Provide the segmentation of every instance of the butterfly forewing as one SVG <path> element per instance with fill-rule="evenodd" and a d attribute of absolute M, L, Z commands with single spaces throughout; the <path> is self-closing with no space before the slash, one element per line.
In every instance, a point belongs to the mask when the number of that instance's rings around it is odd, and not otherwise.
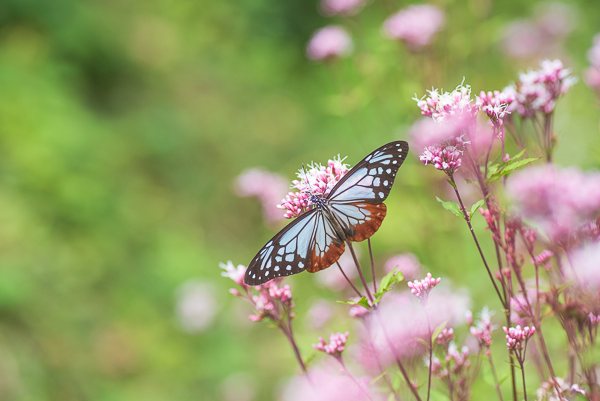
<path fill-rule="evenodd" d="M 404 141 L 396 141 L 385 145 L 372 152 L 346 174 L 331 191 L 328 197 L 329 204 L 335 204 L 361 202 L 381 203 L 386 199 L 393 185 L 397 171 L 404 161 L 408 152 L 408 144 Z"/>

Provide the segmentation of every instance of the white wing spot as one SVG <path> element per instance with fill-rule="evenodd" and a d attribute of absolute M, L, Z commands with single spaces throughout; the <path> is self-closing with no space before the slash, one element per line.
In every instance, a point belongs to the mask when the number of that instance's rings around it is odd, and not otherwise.
<path fill-rule="evenodd" d="M 393 160 L 392 162 L 393 164 L 397 164 L 397 160 Z"/>
<path fill-rule="evenodd" d="M 268 269 L 265 273 L 265 277 L 269 276 L 270 272 Z"/>
<path fill-rule="evenodd" d="M 378 173 L 381 174 L 383 173 L 383 170 L 380 166 L 378 169 Z"/>
<path fill-rule="evenodd" d="M 389 183 L 388 180 L 384 180 L 383 184 L 384 186 L 388 186 Z"/>
<path fill-rule="evenodd" d="M 377 177 L 373 180 L 373 185 L 375 186 L 379 186 L 380 184 L 380 179 L 381 178 Z"/>
<path fill-rule="evenodd" d="M 285 260 L 289 262 L 293 261 L 294 259 L 294 255 L 292 254 L 288 254 L 287 256 L 286 254 Z"/>
<path fill-rule="evenodd" d="M 291 265 L 287 265 L 286 268 L 286 270 L 291 271 L 292 267 Z"/>
<path fill-rule="evenodd" d="M 391 169 L 389 167 L 387 170 L 386 168 L 386 173 L 390 174 L 391 173 Z"/>
<path fill-rule="evenodd" d="M 379 195 L 382 199 L 384 197 L 384 193 L 383 192 L 379 192 Z"/>
<path fill-rule="evenodd" d="M 275 270 L 276 272 L 280 270 L 280 267 L 279 266 L 275 266 L 274 268 L 274 272 Z"/>
<path fill-rule="evenodd" d="M 302 268 L 304 267 L 304 263 L 303 262 L 299 262 L 298 265 L 301 269 Z"/>

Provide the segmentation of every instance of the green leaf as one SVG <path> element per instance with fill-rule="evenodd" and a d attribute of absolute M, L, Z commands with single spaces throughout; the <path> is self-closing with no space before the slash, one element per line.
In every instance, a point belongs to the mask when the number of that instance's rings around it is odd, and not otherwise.
<path fill-rule="evenodd" d="M 472 205 L 470 209 L 469 216 L 471 219 L 474 214 L 485 202 L 482 198 L 481 200 L 479 200 Z"/>
<path fill-rule="evenodd" d="M 512 172 L 525 166 L 539 159 L 537 158 L 530 158 L 520 159 L 524 154 L 525 150 L 523 150 L 512 157 L 508 162 L 504 162 L 499 164 L 491 165 L 488 168 L 488 181 L 492 182 L 497 180 L 504 176 L 508 175 Z"/>
<path fill-rule="evenodd" d="M 449 211 L 453 214 L 458 217 L 463 217 L 463 215 L 459 206 L 457 203 L 450 201 L 445 201 L 436 196 L 436 200 L 443 206 L 443 208 Z"/>
<path fill-rule="evenodd" d="M 392 271 L 384 276 L 381 281 L 378 291 L 375 294 L 375 303 L 379 302 L 385 293 L 386 293 L 396 284 L 404 280 L 402 273 L 398 271 Z"/>

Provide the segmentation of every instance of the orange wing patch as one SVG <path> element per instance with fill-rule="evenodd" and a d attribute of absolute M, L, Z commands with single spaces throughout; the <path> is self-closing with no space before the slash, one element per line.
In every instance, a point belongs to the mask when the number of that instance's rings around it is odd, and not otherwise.
<path fill-rule="evenodd" d="M 387 208 L 384 203 L 375 204 L 369 203 L 355 203 L 353 204 L 362 209 L 366 209 L 370 214 L 360 223 L 353 226 L 353 234 L 347 237 L 349 240 L 359 242 L 369 238 L 378 230 L 381 225 L 383 220 L 386 216 Z"/>
<path fill-rule="evenodd" d="M 338 240 L 334 240 L 329 246 L 322 254 L 316 249 L 318 247 L 313 248 L 312 253 L 310 260 L 310 265 L 307 269 L 308 272 L 314 273 L 327 268 L 336 262 L 344 252 L 345 247 L 344 243 Z"/>

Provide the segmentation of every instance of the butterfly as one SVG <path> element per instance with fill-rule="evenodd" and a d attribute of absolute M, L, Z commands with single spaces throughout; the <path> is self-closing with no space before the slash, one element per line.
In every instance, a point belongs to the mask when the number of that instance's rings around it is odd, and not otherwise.
<path fill-rule="evenodd" d="M 407 156 L 409 148 L 406 141 L 395 141 L 382 146 L 369 154 L 344 175 L 326 196 L 311 194 L 310 198 L 313 208 L 303 213 L 265 244 L 249 264 L 245 274 L 244 280 L 247 285 L 260 285 L 278 277 L 300 273 L 305 270 L 314 273 L 327 268 L 336 262 L 344 252 L 346 241 L 362 241 L 371 237 L 379 228 L 386 215 L 387 208 L 384 202 L 392 187 L 397 172 Z"/>

